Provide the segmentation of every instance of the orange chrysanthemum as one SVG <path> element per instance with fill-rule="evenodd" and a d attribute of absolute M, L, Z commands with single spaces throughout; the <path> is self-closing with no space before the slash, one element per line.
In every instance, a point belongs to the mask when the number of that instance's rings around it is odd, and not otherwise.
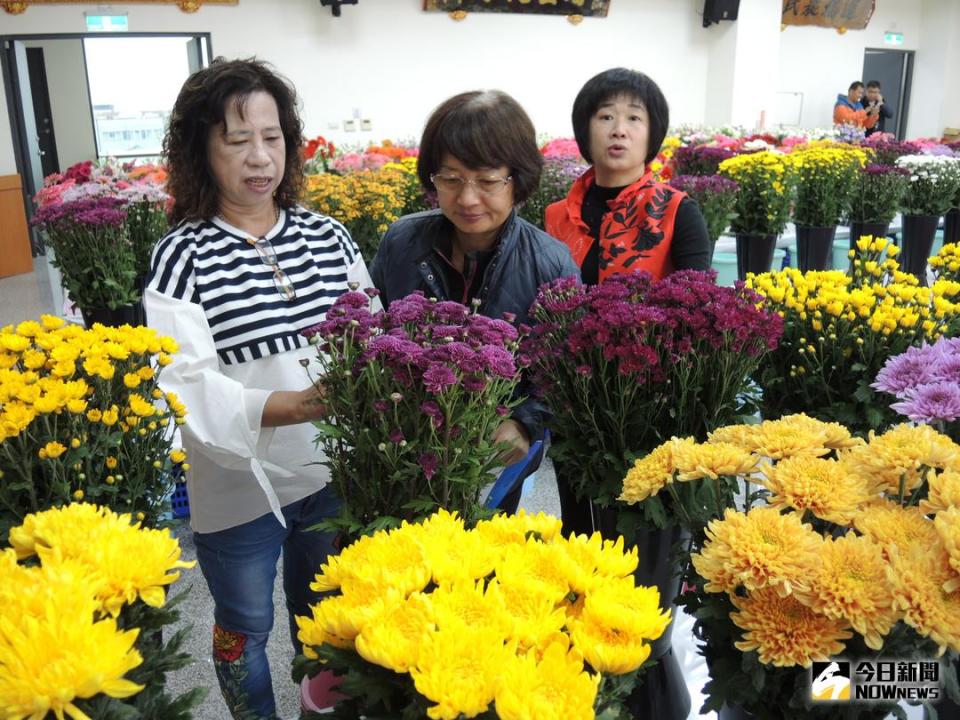
<path fill-rule="evenodd" d="M 898 619 L 898 613 L 894 610 L 887 574 L 888 565 L 884 557 L 881 547 L 868 538 L 849 533 L 845 536 L 825 542 L 819 555 L 820 564 L 810 590 L 800 595 L 804 604 L 834 620 L 844 620 L 863 636 L 869 648 L 880 650 L 884 639 Z"/>
<path fill-rule="evenodd" d="M 851 437 L 847 429 L 837 423 L 825 423 L 802 414 L 794 414 L 776 420 L 766 421 L 758 425 L 742 425 L 723 427 L 709 434 L 710 442 L 725 442 L 737 445 L 749 452 L 758 453 L 775 460 L 799 456 L 815 457 L 825 455 L 831 451 L 847 448 L 862 444 L 862 440 Z"/>
<path fill-rule="evenodd" d="M 678 481 L 689 481 L 704 478 L 717 479 L 721 476 L 736 476 L 748 474 L 754 471 L 759 461 L 759 457 L 736 444 L 716 441 L 708 443 L 688 445 L 674 445 L 673 461 Z"/>
<path fill-rule="evenodd" d="M 849 525 L 858 507 L 873 497 L 864 480 L 859 476 L 847 472 L 844 465 L 834 460 L 812 457 L 798 456 L 785 459 L 765 471 L 766 481 L 760 480 L 771 492 L 770 505 L 779 508 L 792 508 L 802 513 L 809 510 L 817 517 L 841 525 Z"/>
<path fill-rule="evenodd" d="M 913 545 L 931 547 L 938 542 L 935 527 L 918 507 L 903 507 L 897 503 L 887 500 L 870 503 L 854 516 L 854 527 L 860 532 L 868 536 L 885 549 L 888 553 L 891 547 L 907 548 Z"/>
<path fill-rule="evenodd" d="M 817 564 L 817 555 L 823 544 L 823 539 L 793 513 L 783 514 L 775 508 L 765 507 L 755 509 L 745 514 L 727 508 L 723 520 L 711 520 L 706 531 L 707 542 L 701 552 L 692 556 L 694 566 L 698 573 L 708 581 L 705 587 L 708 591 L 733 593 L 741 585 L 752 591 L 772 586 L 781 594 L 787 595 L 796 587 L 805 587 Z"/>
<path fill-rule="evenodd" d="M 671 481 L 674 473 L 672 445 L 670 441 L 664 443 L 643 457 L 636 460 L 633 467 L 629 470 L 624 480 L 622 494 L 618 499 L 629 504 L 635 504 L 655 495 Z"/>
<path fill-rule="evenodd" d="M 960 470 L 960 448 L 948 438 L 926 425 L 913 426 L 902 424 L 878 436 L 871 433 L 869 444 L 851 450 L 846 461 L 862 475 L 883 486 L 888 493 L 899 494 L 902 482 L 904 492 L 911 492 L 921 485 L 929 468 Z"/>
<path fill-rule="evenodd" d="M 945 470 L 939 473 L 932 471 L 927 473 L 928 491 L 928 497 L 920 502 L 920 507 L 925 513 L 932 514 L 945 510 L 953 506 L 960 507 L 960 472 L 951 470 Z"/>
<path fill-rule="evenodd" d="M 904 620 L 920 634 L 929 637 L 939 645 L 941 653 L 948 648 L 954 651 L 960 651 L 960 592 L 948 589 L 955 585 L 957 576 L 950 564 L 950 559 L 946 550 L 938 541 L 931 545 L 918 545 L 891 550 L 888 576 L 893 587 L 893 596 L 895 607 L 903 612 Z"/>
<path fill-rule="evenodd" d="M 934 519 L 934 524 L 949 558 L 949 564 L 960 577 L 960 507 L 952 507 L 936 515 Z M 960 579 L 952 583 L 952 589 L 960 589 Z"/>
<path fill-rule="evenodd" d="M 843 651 L 844 641 L 852 637 L 844 621 L 832 619 L 804 605 L 793 595 L 782 597 L 771 588 L 751 593 L 745 597 L 731 596 L 731 601 L 739 610 L 730 614 L 733 622 L 744 631 L 743 640 L 735 643 L 737 648 L 745 652 L 757 650 L 761 663 L 782 667 L 809 667 L 814 660 L 824 660 Z"/>

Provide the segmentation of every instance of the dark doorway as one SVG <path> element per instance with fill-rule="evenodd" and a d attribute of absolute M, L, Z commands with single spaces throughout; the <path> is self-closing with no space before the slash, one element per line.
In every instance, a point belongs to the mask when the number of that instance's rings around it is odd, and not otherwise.
<path fill-rule="evenodd" d="M 57 153 L 52 111 L 47 81 L 43 50 L 42 48 L 26 48 L 31 93 L 42 168 L 44 177 L 60 171 Z"/>
<path fill-rule="evenodd" d="M 867 48 L 865 52 L 862 79 L 864 83 L 874 80 L 879 81 L 884 102 L 888 109 L 892 111 L 893 116 L 885 121 L 884 131 L 892 133 L 900 140 L 906 133 L 914 55 L 912 51 Z"/>

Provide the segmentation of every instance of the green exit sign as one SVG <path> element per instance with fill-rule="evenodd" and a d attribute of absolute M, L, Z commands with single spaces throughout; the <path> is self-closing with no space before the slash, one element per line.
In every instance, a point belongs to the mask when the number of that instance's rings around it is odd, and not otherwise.
<path fill-rule="evenodd" d="M 884 35 L 884 40 L 885 44 L 894 45 L 903 45 L 903 34 L 896 32 L 886 32 Z"/>
<path fill-rule="evenodd" d="M 86 14 L 86 27 L 88 32 L 128 32 L 128 15 L 98 15 Z"/>

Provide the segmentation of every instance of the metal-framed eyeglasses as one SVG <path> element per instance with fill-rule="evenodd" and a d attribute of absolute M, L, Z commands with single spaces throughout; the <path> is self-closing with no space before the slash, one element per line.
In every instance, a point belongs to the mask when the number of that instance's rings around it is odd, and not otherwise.
<path fill-rule="evenodd" d="M 297 297 L 295 287 L 287 274 L 280 268 L 277 254 L 271 243 L 266 237 L 254 238 L 248 237 L 247 242 L 255 248 L 262 262 L 272 269 L 274 284 L 279 294 L 288 302 L 294 301 Z"/>
<path fill-rule="evenodd" d="M 472 185 L 480 194 L 493 196 L 501 193 L 512 180 L 512 176 L 501 177 L 497 176 L 484 176 L 468 179 L 452 174 L 434 173 L 429 176 L 431 181 L 439 192 L 454 194 L 461 192 L 468 185 Z"/>

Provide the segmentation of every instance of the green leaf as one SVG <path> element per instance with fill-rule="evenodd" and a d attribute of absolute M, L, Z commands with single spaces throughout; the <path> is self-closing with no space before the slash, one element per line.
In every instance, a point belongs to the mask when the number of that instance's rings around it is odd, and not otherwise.
<path fill-rule="evenodd" d="M 883 414 L 876 408 L 871 406 L 866 408 L 865 414 L 868 425 L 873 429 L 878 429 L 883 423 Z"/>
<path fill-rule="evenodd" d="M 335 425 L 319 421 L 313 421 L 313 425 L 317 428 L 321 436 L 337 439 L 341 439 L 343 436 L 343 432 L 341 428 Z"/>

